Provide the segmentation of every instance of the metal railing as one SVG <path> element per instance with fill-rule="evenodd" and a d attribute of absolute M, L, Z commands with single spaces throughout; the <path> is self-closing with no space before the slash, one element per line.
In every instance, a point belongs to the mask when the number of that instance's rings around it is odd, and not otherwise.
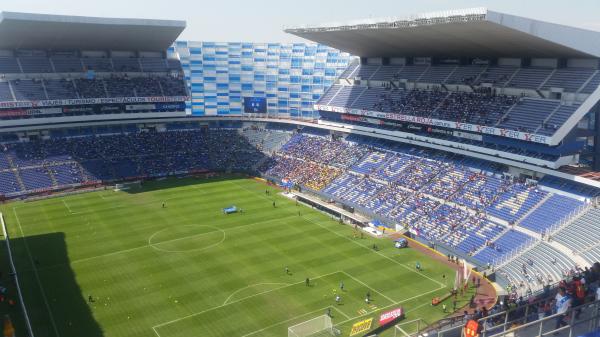
<path fill-rule="evenodd" d="M 483 327 L 479 337 L 495 337 L 534 336 L 541 337 L 557 335 L 561 337 L 565 337 L 578 336 L 597 329 L 600 327 L 600 301 L 588 303 L 569 309 L 564 316 L 556 313 L 548 316 L 540 317 L 542 314 L 538 313 L 538 305 L 546 299 L 540 301 L 492 315 L 478 320 L 479 325 Z M 427 333 L 431 337 L 435 336 L 440 337 L 462 337 L 465 320 L 461 318 L 457 318 L 452 327 L 435 331 L 431 330 Z M 565 317 L 566 326 L 556 328 L 557 321 L 560 317 Z M 581 316 L 576 318 L 578 311 L 581 311 Z"/>
<path fill-rule="evenodd" d="M 2 213 L 0 213 L 0 220 L 5 241 L 12 275 L 13 275 L 21 308 L 23 312 L 23 314 L 27 329 L 29 337 L 34 337 L 33 329 L 31 324 L 26 306 L 23 297 L 20 285 L 17 271 L 15 267 L 13 259 L 12 254 L 8 232 L 5 224 L 4 217 Z"/>
<path fill-rule="evenodd" d="M 593 203 L 585 203 L 575 209 L 576 210 L 571 211 L 568 215 L 563 217 L 560 221 L 553 225 L 548 228 L 542 233 L 543 237 L 547 238 L 555 234 L 562 229 L 579 218 L 579 216 L 584 214 L 587 210 L 593 206 Z"/>
<path fill-rule="evenodd" d="M 531 237 L 525 241 L 525 243 L 513 249 L 506 254 L 494 260 L 493 260 L 492 264 L 496 270 L 507 264 L 515 258 L 531 248 L 540 241 L 535 238 Z"/>

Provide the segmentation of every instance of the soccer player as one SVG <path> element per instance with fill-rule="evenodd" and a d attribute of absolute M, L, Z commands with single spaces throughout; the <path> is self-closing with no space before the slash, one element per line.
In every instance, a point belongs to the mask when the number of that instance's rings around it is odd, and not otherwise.
<path fill-rule="evenodd" d="M 94 301 L 93 297 L 90 295 L 88 297 L 88 301 L 89 303 L 93 303 Z"/>
<path fill-rule="evenodd" d="M 331 308 L 328 308 L 326 314 L 328 317 L 332 317 L 331 312 Z"/>
<path fill-rule="evenodd" d="M 444 313 L 447 313 L 447 307 L 445 303 L 443 303 L 442 308 Z"/>
<path fill-rule="evenodd" d="M 276 206 L 275 201 L 274 200 L 272 204 L 274 209 Z"/>
<path fill-rule="evenodd" d="M 307 277 L 305 280 L 305 284 L 308 288 L 310 285 L 310 279 Z"/>
<path fill-rule="evenodd" d="M 286 265 L 285 270 L 286 275 L 289 275 L 289 269 Z"/>
<path fill-rule="evenodd" d="M 341 296 L 338 294 L 337 296 L 336 294 L 335 301 L 337 304 L 338 305 L 342 304 L 341 303 Z"/>
<path fill-rule="evenodd" d="M 162 202 L 162 208 L 165 208 L 166 204 L 165 202 Z"/>
<path fill-rule="evenodd" d="M 417 261 L 415 266 L 417 271 L 421 271 L 421 266 L 420 262 Z"/>
<path fill-rule="evenodd" d="M 344 291 L 344 283 L 342 280 L 340 283 L 340 290 Z"/>

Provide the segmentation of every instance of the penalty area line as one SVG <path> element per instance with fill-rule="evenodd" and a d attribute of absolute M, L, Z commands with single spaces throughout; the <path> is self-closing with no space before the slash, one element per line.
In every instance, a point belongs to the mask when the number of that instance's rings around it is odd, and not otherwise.
<path fill-rule="evenodd" d="M 343 315 L 347 318 L 349 318 L 349 316 L 344 313 L 339 309 L 334 306 L 329 306 L 320 309 L 296 316 L 287 320 L 276 323 L 273 324 L 263 328 L 249 333 L 242 336 L 240 337 L 246 337 L 251 336 L 269 329 L 295 320 L 300 318 L 306 316 L 319 312 L 325 312 L 328 308 L 332 308 Z"/>
<path fill-rule="evenodd" d="M 189 318 L 193 317 L 215 310 L 237 303 L 245 300 L 269 293 L 286 288 L 296 285 L 299 285 L 305 283 L 305 281 L 301 281 L 299 282 L 293 283 L 280 287 L 257 293 L 253 295 L 247 296 L 234 301 L 229 302 L 225 304 L 220 305 L 198 312 L 187 315 L 176 319 L 158 324 L 153 327 L 154 329 L 169 325 Z M 312 280 L 316 280 L 324 278 L 333 275 L 337 274 L 341 274 L 344 272 L 339 270 L 333 272 L 317 276 L 310 279 Z"/>
<path fill-rule="evenodd" d="M 61 199 L 62 202 L 69 212 L 71 214 L 78 214 L 77 212 L 73 212 L 71 208 L 69 206 L 64 199 Z"/>

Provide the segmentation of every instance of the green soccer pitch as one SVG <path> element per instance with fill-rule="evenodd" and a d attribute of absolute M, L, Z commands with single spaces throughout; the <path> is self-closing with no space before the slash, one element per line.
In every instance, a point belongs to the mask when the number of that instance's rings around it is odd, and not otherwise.
<path fill-rule="evenodd" d="M 299 205 L 280 195 L 278 190 L 251 179 L 239 177 L 222 177 L 211 179 L 172 179 L 145 183 L 142 188 L 119 192 L 108 190 L 31 202 L 16 202 L 0 206 L 11 238 L 12 252 L 36 337 L 89 337 L 110 336 L 145 337 L 240 337 L 287 336 L 288 327 L 322 315 L 330 308 L 335 326 L 347 337 L 354 322 L 373 317 L 373 327 L 377 326 L 379 313 L 401 306 L 406 310 L 406 319 L 420 318 L 432 322 L 445 316 L 441 308 L 430 306 L 432 297 L 445 295 L 453 284 L 454 270 L 412 249 L 395 249 L 390 239 L 354 238 L 352 229 L 311 208 Z M 222 209 L 232 204 L 243 209 L 243 213 L 224 215 Z M 341 295 L 341 305 L 334 302 L 334 292 Z M 371 294 L 372 304 L 364 303 L 367 291 Z M 415 270 L 417 260 L 424 267 L 422 273 Z M 17 328 L 23 330 L 22 320 L 16 317 Z M 1 255 L 6 262 L 6 250 L 3 242 Z M 12 316 L 18 316 L 18 308 L 12 308 Z M 394 336 L 392 329 L 382 336 Z M 377 252 L 371 248 L 374 243 L 380 248 Z M 311 286 L 304 285 L 308 276 Z"/>

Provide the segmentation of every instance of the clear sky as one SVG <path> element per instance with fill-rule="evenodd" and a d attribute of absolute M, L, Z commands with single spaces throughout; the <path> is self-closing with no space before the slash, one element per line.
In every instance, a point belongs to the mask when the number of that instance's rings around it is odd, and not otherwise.
<path fill-rule="evenodd" d="M 187 28 L 179 39 L 203 41 L 292 42 L 301 40 L 283 32 L 283 26 L 292 26 L 342 21 L 373 17 L 408 16 L 412 14 L 451 9 L 478 7 L 486 7 L 492 10 L 600 31 L 600 0 L 498 0 L 494 1 L 480 0 L 346 0 L 0 0 L 0 10 L 52 14 L 159 19 L 175 19 L 187 21 Z"/>

